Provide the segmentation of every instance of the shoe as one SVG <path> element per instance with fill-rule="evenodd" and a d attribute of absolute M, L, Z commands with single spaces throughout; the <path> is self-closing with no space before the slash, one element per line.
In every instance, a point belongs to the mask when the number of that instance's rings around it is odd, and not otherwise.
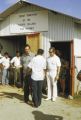
<path fill-rule="evenodd" d="M 55 102 L 56 100 L 56 98 L 53 98 L 52 101 Z"/>
<path fill-rule="evenodd" d="M 38 106 L 42 105 L 40 104 L 42 103 L 38 103 Z"/>
<path fill-rule="evenodd" d="M 34 105 L 34 108 L 38 108 L 38 105 Z"/>
<path fill-rule="evenodd" d="M 44 99 L 47 101 L 51 99 L 49 98 Z"/>
<path fill-rule="evenodd" d="M 28 100 L 24 100 L 25 103 L 28 103 L 30 101 Z"/>
<path fill-rule="evenodd" d="M 24 95 L 24 102 L 26 103 L 30 101 L 28 97 L 27 99 Z"/>
<path fill-rule="evenodd" d="M 26 103 L 30 105 L 31 105 L 31 101 L 27 101 Z"/>
<path fill-rule="evenodd" d="M 38 104 L 37 106 L 34 102 L 33 106 L 34 108 L 38 108 Z"/>

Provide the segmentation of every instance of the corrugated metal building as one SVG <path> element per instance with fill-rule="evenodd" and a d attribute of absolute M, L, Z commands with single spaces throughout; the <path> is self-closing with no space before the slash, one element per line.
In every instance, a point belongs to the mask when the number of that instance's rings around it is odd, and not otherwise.
<path fill-rule="evenodd" d="M 28 2 L 20 1 L 15 4 L 2 13 L 0 15 L 0 43 L 3 47 L 2 53 L 5 53 L 3 52 L 8 51 L 11 56 L 14 56 L 16 50 L 20 50 L 20 52 L 23 52 L 24 46 L 28 42 L 31 46 L 32 51 L 37 52 L 35 51 L 39 48 L 43 48 L 45 51 L 45 57 L 49 56 L 48 55 L 48 51 L 50 46 L 54 46 L 57 49 L 63 52 L 63 54 L 70 64 L 70 72 L 69 83 L 68 83 L 70 87 L 69 88 L 71 96 L 72 94 L 73 96 L 76 91 L 77 85 L 76 75 L 75 74 L 76 70 L 75 69 L 75 64 L 80 70 L 80 62 L 81 52 L 80 54 L 81 48 L 80 46 L 81 42 L 81 20 L 77 18 L 63 14 L 60 13 L 43 7 Z"/>

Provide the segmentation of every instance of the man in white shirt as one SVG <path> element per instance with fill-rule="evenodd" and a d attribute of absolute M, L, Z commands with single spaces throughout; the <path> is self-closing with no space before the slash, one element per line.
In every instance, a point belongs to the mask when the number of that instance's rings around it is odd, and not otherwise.
<path fill-rule="evenodd" d="M 2 80 L 2 67 L 3 67 L 1 63 L 0 66 L 0 84 Z M 1 53 L 1 50 L 0 53 L 0 59 L 3 57 Z"/>
<path fill-rule="evenodd" d="M 21 82 L 21 66 L 22 68 L 21 64 L 20 55 L 19 51 L 16 51 L 16 56 L 12 58 L 11 62 L 10 62 L 14 69 L 14 83 L 16 84 L 18 82 L 22 83 Z"/>
<path fill-rule="evenodd" d="M 0 59 L 0 62 L 3 66 L 2 81 L 2 85 L 6 85 L 4 84 L 8 85 L 9 84 L 8 75 L 8 69 L 10 65 L 10 59 L 7 51 L 6 53 L 5 51 L 4 56 L 4 57 Z"/>
<path fill-rule="evenodd" d="M 32 75 L 31 73 L 32 83 L 32 87 L 33 101 L 35 107 L 37 107 L 41 105 L 42 90 L 43 81 L 45 76 L 45 71 L 44 71 L 46 68 L 46 61 L 44 57 L 42 56 L 44 52 L 44 50 L 40 49 L 38 49 L 37 54 L 38 55 L 34 57 L 28 65 L 29 68 L 32 69 Z"/>
<path fill-rule="evenodd" d="M 0 59 L 3 57 L 1 53 L 1 50 L 0 53 Z"/>
<path fill-rule="evenodd" d="M 53 47 L 49 49 L 49 53 L 50 55 L 47 60 L 47 80 L 48 92 L 47 96 L 49 97 L 45 100 L 49 100 L 52 99 L 52 101 L 55 101 L 57 97 L 57 81 L 59 77 L 60 68 L 61 64 L 60 59 L 55 53 L 55 48 Z"/>

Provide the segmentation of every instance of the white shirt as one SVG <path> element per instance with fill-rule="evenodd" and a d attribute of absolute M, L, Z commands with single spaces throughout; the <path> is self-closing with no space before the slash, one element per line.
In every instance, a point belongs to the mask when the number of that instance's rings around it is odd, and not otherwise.
<path fill-rule="evenodd" d="M 47 61 L 47 67 L 48 71 L 54 71 L 56 74 L 57 70 L 57 67 L 60 67 L 61 65 L 60 58 L 56 55 L 53 56 L 48 58 Z"/>
<path fill-rule="evenodd" d="M 10 64 L 14 63 L 14 66 L 17 67 L 21 67 L 21 64 L 20 57 L 16 57 L 18 56 L 14 57 L 13 57 L 10 63 L 12 63 Z"/>
<path fill-rule="evenodd" d="M 0 53 L 0 59 L 3 57 Z"/>
<path fill-rule="evenodd" d="M 44 75 L 45 77 L 44 70 L 45 68 L 46 70 L 46 61 L 44 57 L 40 55 L 38 55 L 34 57 L 28 65 L 28 67 L 32 69 L 32 73 L 31 78 L 36 81 L 43 80 L 44 80 Z"/>
<path fill-rule="evenodd" d="M 10 58 L 8 58 L 4 57 L 0 59 L 0 64 L 1 62 L 4 67 L 4 69 L 8 69 L 10 65 Z"/>

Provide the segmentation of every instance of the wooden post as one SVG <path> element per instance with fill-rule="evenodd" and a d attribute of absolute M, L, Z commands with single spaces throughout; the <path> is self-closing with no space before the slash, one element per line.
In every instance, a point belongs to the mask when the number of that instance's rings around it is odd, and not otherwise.
<path fill-rule="evenodd" d="M 70 65 L 71 63 L 70 67 L 71 65 L 70 70 L 70 79 L 71 77 L 70 82 L 70 93 L 73 97 L 74 95 L 74 78 L 75 80 L 74 73 L 75 75 L 74 66 L 75 66 L 74 59 L 74 43 L 72 39 L 70 46 L 71 50 L 71 60 Z"/>

